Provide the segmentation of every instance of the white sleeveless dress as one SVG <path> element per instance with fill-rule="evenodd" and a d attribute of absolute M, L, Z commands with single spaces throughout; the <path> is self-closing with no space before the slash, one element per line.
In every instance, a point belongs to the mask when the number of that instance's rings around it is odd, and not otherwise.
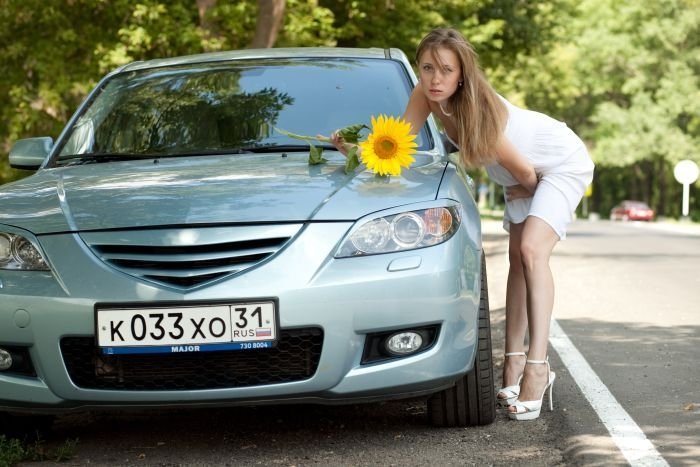
<path fill-rule="evenodd" d="M 528 216 L 536 216 L 551 226 L 561 239 L 565 239 L 567 226 L 572 220 L 573 214 L 593 176 L 594 165 L 583 142 L 566 124 L 541 113 L 520 108 L 503 99 L 507 107 L 509 116 L 505 130 L 505 135 L 509 140 L 528 160 L 533 166 L 540 179 L 533 197 L 514 200 L 505 202 L 503 226 L 508 231 L 511 223 L 519 224 L 525 221 Z M 485 167 L 489 177 L 495 182 L 505 187 L 520 184 L 502 165 L 495 163 Z"/>

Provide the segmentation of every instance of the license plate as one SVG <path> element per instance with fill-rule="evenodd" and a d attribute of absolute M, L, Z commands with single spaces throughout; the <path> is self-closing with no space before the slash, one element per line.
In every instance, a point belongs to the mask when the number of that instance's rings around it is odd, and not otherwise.
<path fill-rule="evenodd" d="M 130 354 L 196 352 L 269 348 L 273 346 L 278 334 L 274 301 L 213 305 L 140 308 L 113 307 L 96 309 L 96 324 L 98 345 L 104 354 Z"/>

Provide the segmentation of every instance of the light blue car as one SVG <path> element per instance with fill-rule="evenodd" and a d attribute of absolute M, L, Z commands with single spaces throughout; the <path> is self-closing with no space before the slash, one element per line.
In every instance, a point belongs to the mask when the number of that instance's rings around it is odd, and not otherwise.
<path fill-rule="evenodd" d="M 325 164 L 309 165 L 309 145 L 277 130 L 307 135 L 325 134 L 380 114 L 401 116 L 416 78 L 404 53 L 395 49 L 308 48 L 237 51 L 132 63 L 108 74 L 82 104 L 55 142 L 49 137 L 18 140 L 10 152 L 10 165 L 37 172 L 18 182 L 0 186 L 0 416 L 61 414 L 69 411 L 129 408 L 307 403 L 341 404 L 428 396 L 429 420 L 440 427 L 489 424 L 495 415 L 489 312 L 479 216 L 468 175 L 452 161 L 448 145 L 431 118 L 419 134 L 416 161 L 399 176 L 378 177 L 362 166 L 346 174 L 344 156 L 329 146 L 324 151 Z"/>

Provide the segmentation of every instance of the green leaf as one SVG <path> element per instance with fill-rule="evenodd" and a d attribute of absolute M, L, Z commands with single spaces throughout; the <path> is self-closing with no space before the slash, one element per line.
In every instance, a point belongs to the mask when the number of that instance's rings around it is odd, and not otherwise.
<path fill-rule="evenodd" d="M 358 150 L 358 146 L 354 146 L 348 151 L 347 158 L 345 168 L 345 173 L 348 174 L 352 173 L 360 164 L 359 158 L 357 154 Z"/>
<path fill-rule="evenodd" d="M 309 165 L 315 165 L 322 164 L 328 161 L 324 158 L 322 156 L 323 149 L 310 144 Z"/>
<path fill-rule="evenodd" d="M 346 142 L 356 144 L 358 143 L 360 136 L 360 132 L 364 129 L 369 129 L 368 125 L 362 124 L 356 124 L 345 127 L 337 132 Z"/>

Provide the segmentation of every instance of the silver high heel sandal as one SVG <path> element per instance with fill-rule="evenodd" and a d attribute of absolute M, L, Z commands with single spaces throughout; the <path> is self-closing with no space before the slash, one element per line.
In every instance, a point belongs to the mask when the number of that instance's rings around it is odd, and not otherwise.
<path fill-rule="evenodd" d="M 545 393 L 546 393 L 549 388 L 549 399 L 550 411 L 553 411 L 552 389 L 556 374 L 550 370 L 548 359 L 544 360 L 526 360 L 526 364 L 546 364 L 548 372 L 548 380 L 546 385 L 539 400 L 529 401 L 523 401 L 517 400 L 511 405 L 515 408 L 515 412 L 508 411 L 508 414 L 511 419 L 518 420 L 533 420 L 539 417 Z"/>
<path fill-rule="evenodd" d="M 496 397 L 498 404 L 502 407 L 507 407 L 513 404 L 519 395 L 520 391 L 520 383 L 522 379 L 522 375 L 521 374 L 516 385 L 513 385 L 501 388 L 497 393 Z M 526 356 L 525 352 L 508 352 L 510 353 L 505 353 L 505 357 L 514 356 Z"/>

